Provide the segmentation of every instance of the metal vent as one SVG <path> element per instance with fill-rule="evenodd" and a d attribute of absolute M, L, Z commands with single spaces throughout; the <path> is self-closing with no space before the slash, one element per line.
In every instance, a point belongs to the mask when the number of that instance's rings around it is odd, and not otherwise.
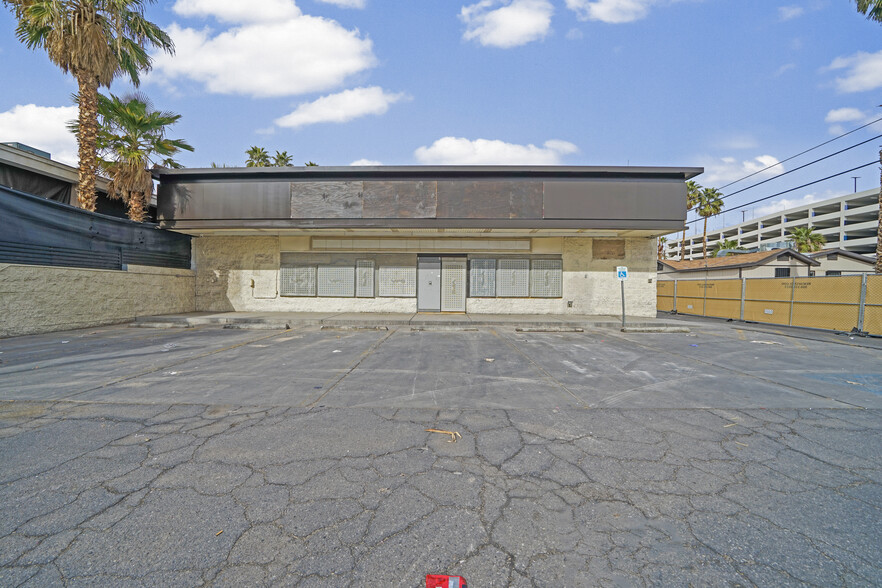
<path fill-rule="evenodd" d="M 351 265 L 319 265 L 317 273 L 317 291 L 319 297 L 353 297 L 355 294 L 355 268 Z"/>
<path fill-rule="evenodd" d="M 562 296 L 562 261 L 558 259 L 532 259 L 531 276 L 531 296 L 535 297 L 556 298 Z"/>
<path fill-rule="evenodd" d="M 499 259 L 497 263 L 497 276 L 496 283 L 497 295 L 500 297 L 529 297 L 529 275 L 530 259 Z"/>
<path fill-rule="evenodd" d="M 316 267 L 307 265 L 293 265 L 280 267 L 280 296 L 316 296 Z"/>
<path fill-rule="evenodd" d="M 496 294 L 496 259 L 471 259 L 469 262 L 470 266 L 469 287 L 469 296 L 474 297 L 494 297 Z"/>
<path fill-rule="evenodd" d="M 442 258 L 441 311 L 462 312 L 466 311 L 465 310 L 466 259 L 445 258 Z"/>
<path fill-rule="evenodd" d="M 372 260 L 360 259 L 356 261 L 356 297 L 374 297 L 374 276 L 375 262 Z"/>
<path fill-rule="evenodd" d="M 416 297 L 416 266 L 385 266 L 381 265 L 378 274 L 378 295 L 382 297 Z"/>

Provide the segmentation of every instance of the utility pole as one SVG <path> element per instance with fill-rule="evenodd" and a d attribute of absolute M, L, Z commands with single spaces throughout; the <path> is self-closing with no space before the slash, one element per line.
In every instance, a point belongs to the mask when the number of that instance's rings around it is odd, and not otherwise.
<path fill-rule="evenodd" d="M 857 179 L 861 178 L 858 176 L 852 176 L 852 178 L 854 181 L 854 193 L 858 192 L 857 191 Z"/>

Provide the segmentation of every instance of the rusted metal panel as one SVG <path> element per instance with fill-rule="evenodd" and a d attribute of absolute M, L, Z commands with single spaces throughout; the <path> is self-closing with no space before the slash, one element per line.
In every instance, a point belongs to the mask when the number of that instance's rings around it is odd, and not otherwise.
<path fill-rule="evenodd" d="M 633 220 L 683 220 L 686 201 L 686 187 L 684 181 L 652 179 L 643 180 L 549 181 L 545 181 L 544 206 L 544 219 L 610 219 Z"/>
<path fill-rule="evenodd" d="M 544 186 L 543 182 L 519 182 L 515 184 L 518 189 L 511 191 L 510 204 L 510 211 L 509 218 L 542 219 L 543 207 Z"/>
<path fill-rule="evenodd" d="M 184 183 L 164 186 L 170 192 L 172 203 L 163 202 L 170 199 L 164 195 L 157 200 L 162 203 L 162 218 L 189 219 L 193 218 L 208 219 L 238 218 L 243 219 L 266 218 L 278 218 L 282 215 L 287 215 L 289 207 L 289 196 L 287 184 L 283 182 L 232 182 L 228 183 L 212 183 L 196 184 Z"/>
<path fill-rule="evenodd" d="M 433 181 L 364 181 L 364 218 L 434 218 L 436 213 L 437 199 L 437 182 Z"/>
<path fill-rule="evenodd" d="M 363 218 L 363 181 L 322 181 L 320 182 L 291 182 L 290 187 L 290 217 L 296 219 L 310 219 Z"/>
<path fill-rule="evenodd" d="M 542 202 L 542 182 L 518 181 L 438 181 L 438 203 L 437 214 L 438 218 L 541 218 Z"/>

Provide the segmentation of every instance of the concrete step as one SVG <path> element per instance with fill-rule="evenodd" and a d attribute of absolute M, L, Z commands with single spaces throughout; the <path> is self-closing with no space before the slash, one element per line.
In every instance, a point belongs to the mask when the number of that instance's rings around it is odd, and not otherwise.
<path fill-rule="evenodd" d="M 590 329 L 622 329 L 621 322 L 604 317 L 595 319 L 588 318 L 548 317 L 538 315 L 519 317 L 468 315 L 423 316 L 417 315 L 401 315 L 369 317 L 354 315 L 339 317 L 318 314 L 304 315 L 281 313 L 206 313 L 202 314 L 138 317 L 129 326 L 145 328 L 191 328 L 199 326 L 213 326 L 230 329 L 280 330 L 306 326 L 318 326 L 324 329 L 352 330 L 357 329 L 386 330 L 390 328 L 409 328 L 413 330 L 473 330 L 484 327 L 511 328 L 519 332 L 583 332 Z M 627 323 L 624 332 L 689 332 L 689 328 L 677 321 L 639 320 Z"/>

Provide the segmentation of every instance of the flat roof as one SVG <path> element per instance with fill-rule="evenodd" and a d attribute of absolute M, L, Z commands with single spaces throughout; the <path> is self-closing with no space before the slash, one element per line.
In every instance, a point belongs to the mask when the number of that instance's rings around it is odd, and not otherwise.
<path fill-rule="evenodd" d="M 162 181 L 211 179 L 212 180 L 309 179 L 336 178 L 385 178 L 402 177 L 411 178 L 422 177 L 445 178 L 499 177 L 550 178 L 659 178 L 688 180 L 704 172 L 704 168 L 696 167 L 599 166 L 516 166 L 496 165 L 492 166 L 315 166 L 211 168 L 154 168 L 152 172 L 154 177 Z"/>

